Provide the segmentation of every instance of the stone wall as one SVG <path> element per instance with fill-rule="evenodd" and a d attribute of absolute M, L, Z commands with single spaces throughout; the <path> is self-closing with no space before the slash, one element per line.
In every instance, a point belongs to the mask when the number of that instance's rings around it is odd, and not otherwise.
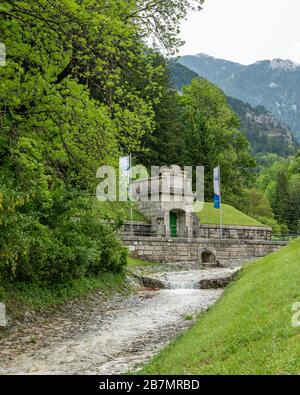
<path fill-rule="evenodd" d="M 222 229 L 223 238 L 226 239 L 251 240 L 272 240 L 272 229 L 267 227 L 239 226 L 223 226 Z M 194 231 L 194 236 L 197 238 L 220 239 L 220 232 L 221 234 L 220 226 L 216 225 L 204 225 L 200 224 Z"/>
<path fill-rule="evenodd" d="M 200 260 L 199 253 L 202 249 L 210 248 L 216 252 L 217 259 L 221 262 L 238 261 L 244 261 L 265 256 L 276 251 L 287 244 L 283 242 L 275 242 L 264 240 L 258 240 L 208 239 L 181 239 L 177 238 L 171 239 L 152 237 L 136 237 L 122 236 L 123 242 L 129 249 L 132 256 L 145 260 L 150 260 L 160 262 L 197 262 Z"/>
<path fill-rule="evenodd" d="M 121 231 L 121 235 L 136 236 L 140 237 L 143 236 L 156 236 L 151 225 L 151 224 L 144 223 L 136 221 L 131 221 L 133 222 L 126 222 L 123 227 Z"/>
<path fill-rule="evenodd" d="M 272 238 L 272 229 L 267 227 L 223 226 L 223 239 L 246 240 L 263 240 L 270 241 Z M 138 222 L 130 222 L 126 222 L 122 230 L 123 235 L 146 236 L 157 235 L 164 236 L 168 236 L 165 229 L 166 227 L 162 225 L 161 226 L 158 233 L 159 226 L 152 226 L 154 225 Z M 193 234 L 194 238 L 209 239 L 220 239 L 220 227 L 217 225 L 194 225 L 194 230 Z"/>

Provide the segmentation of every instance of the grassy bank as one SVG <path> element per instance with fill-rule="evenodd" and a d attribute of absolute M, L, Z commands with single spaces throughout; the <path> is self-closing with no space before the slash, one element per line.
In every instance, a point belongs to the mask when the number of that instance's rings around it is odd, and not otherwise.
<path fill-rule="evenodd" d="M 124 272 L 120 274 L 106 273 L 99 277 L 89 277 L 74 281 L 66 285 L 63 284 L 48 288 L 35 284 L 26 284 L 22 283 L 14 284 L 2 284 L 0 287 L 0 302 L 5 303 L 9 316 L 13 319 L 20 317 L 26 311 L 38 310 L 63 304 L 71 300 L 94 291 L 99 290 L 108 296 L 112 293 L 126 289 L 130 287 L 127 283 Z M 156 264 L 155 262 L 143 261 L 139 259 L 128 257 L 128 266 L 133 268 L 139 266 L 143 267 L 152 266 Z"/>
<path fill-rule="evenodd" d="M 7 285 L 3 284 L 1 288 L 0 301 L 5 303 L 8 315 L 13 319 L 20 317 L 26 311 L 33 311 L 63 304 L 71 300 L 93 291 L 99 290 L 103 293 L 108 295 L 113 292 L 124 289 L 126 287 L 124 274 L 105 273 L 100 277 L 89 277 L 74 281 L 67 285 L 59 285 L 47 288 L 34 284 L 26 284 L 22 283 L 11 285 Z"/>
<path fill-rule="evenodd" d="M 121 202 L 103 202 L 95 201 L 95 208 L 96 208 L 100 218 L 117 218 L 118 215 L 122 215 L 127 222 L 131 217 L 131 206 L 132 208 L 133 221 L 141 221 L 149 223 L 149 219 L 146 218 L 139 212 L 135 203 Z M 255 226 L 265 226 L 255 219 L 252 218 L 233 207 L 223 203 L 222 208 L 223 225 Z M 219 225 L 220 221 L 220 211 L 214 208 L 212 203 L 205 203 L 204 209 L 202 212 L 196 213 L 202 224 L 215 224 Z"/>
<path fill-rule="evenodd" d="M 152 261 L 148 261 L 139 259 L 138 258 L 128 257 L 128 267 L 134 268 L 135 267 L 140 266 L 144 267 L 145 266 L 151 266 L 160 265 L 160 263 Z"/>
<path fill-rule="evenodd" d="M 300 328 L 292 327 L 292 305 L 300 300 L 300 242 L 298 238 L 288 246 L 278 252 L 249 265 L 242 270 L 239 280 L 229 286 L 221 300 L 211 310 L 206 313 L 190 331 L 180 337 L 143 369 L 142 373 L 153 374 L 300 374 L 300 368 Z"/>
<path fill-rule="evenodd" d="M 223 225 L 227 225 L 250 226 L 265 226 L 256 220 L 257 219 L 252 218 L 233 207 L 225 204 L 222 204 L 222 219 Z M 220 220 L 220 210 L 214 208 L 212 203 L 205 203 L 204 210 L 196 214 L 202 224 L 218 224 L 219 226 Z"/>
<path fill-rule="evenodd" d="M 135 203 L 125 202 L 118 202 L 120 201 L 113 202 L 107 201 L 101 202 L 95 199 L 94 204 L 95 208 L 99 216 L 99 218 L 104 219 L 108 218 L 115 219 L 120 215 L 126 221 L 130 221 L 131 217 L 131 212 L 133 221 L 140 221 L 148 223 L 149 221 L 138 211 Z M 131 211 L 132 208 L 132 213 Z"/>

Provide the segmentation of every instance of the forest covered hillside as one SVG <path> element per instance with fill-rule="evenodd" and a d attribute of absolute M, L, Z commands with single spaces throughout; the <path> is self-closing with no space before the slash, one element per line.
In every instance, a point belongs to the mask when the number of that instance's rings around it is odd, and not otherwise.
<path fill-rule="evenodd" d="M 290 60 L 278 59 L 260 61 L 249 65 L 245 65 L 225 60 L 212 57 L 205 54 L 182 56 L 178 61 L 198 74 L 214 83 L 222 89 L 226 95 L 237 98 L 248 103 L 254 107 L 259 106 L 263 106 L 282 122 L 286 124 L 294 132 L 296 137 L 300 140 L 300 93 L 299 89 L 300 81 L 300 65 L 295 63 Z"/>
<path fill-rule="evenodd" d="M 289 128 L 278 120 L 273 114 L 268 111 L 262 106 L 253 107 L 249 104 L 228 96 L 228 101 L 233 110 L 235 111 L 241 120 L 243 130 L 244 130 L 255 154 L 262 153 L 274 153 L 284 157 L 295 154 L 299 145 L 295 137 Z"/>
<path fill-rule="evenodd" d="M 232 97 L 228 97 L 228 103 L 241 120 L 242 129 L 250 142 L 254 154 L 265 153 L 274 153 L 284 157 L 295 154 L 299 146 L 299 144 L 296 139 L 290 128 L 278 120 L 272 113 L 268 111 L 262 106 L 253 107 L 248 103 L 246 103 L 241 100 Z M 194 78 L 199 78 L 199 74 L 196 73 L 178 62 L 172 61 L 170 65 L 173 86 L 180 92 L 182 92 L 184 85 L 188 85 Z"/>

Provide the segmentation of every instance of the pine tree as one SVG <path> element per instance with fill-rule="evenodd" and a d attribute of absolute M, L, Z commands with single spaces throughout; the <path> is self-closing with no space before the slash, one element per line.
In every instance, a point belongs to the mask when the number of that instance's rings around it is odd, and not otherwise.
<path fill-rule="evenodd" d="M 287 225 L 290 231 L 294 231 L 297 224 L 297 220 L 295 226 L 296 210 L 296 205 L 291 192 L 289 182 L 287 171 L 284 169 L 278 171 L 276 182 L 275 194 L 273 204 L 273 208 L 275 216 L 279 223 Z"/>

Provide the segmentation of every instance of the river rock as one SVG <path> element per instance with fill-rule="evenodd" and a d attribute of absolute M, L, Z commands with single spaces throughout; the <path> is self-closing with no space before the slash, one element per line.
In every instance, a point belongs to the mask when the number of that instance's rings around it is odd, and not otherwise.
<path fill-rule="evenodd" d="M 199 288 L 202 289 L 214 289 L 225 288 L 237 277 L 238 271 L 233 272 L 235 273 L 224 275 L 219 277 L 215 277 L 203 279 L 199 281 Z"/>
<path fill-rule="evenodd" d="M 165 284 L 160 280 L 158 278 L 150 277 L 141 277 L 141 281 L 143 286 L 147 288 L 156 289 L 163 289 L 165 288 Z"/>

